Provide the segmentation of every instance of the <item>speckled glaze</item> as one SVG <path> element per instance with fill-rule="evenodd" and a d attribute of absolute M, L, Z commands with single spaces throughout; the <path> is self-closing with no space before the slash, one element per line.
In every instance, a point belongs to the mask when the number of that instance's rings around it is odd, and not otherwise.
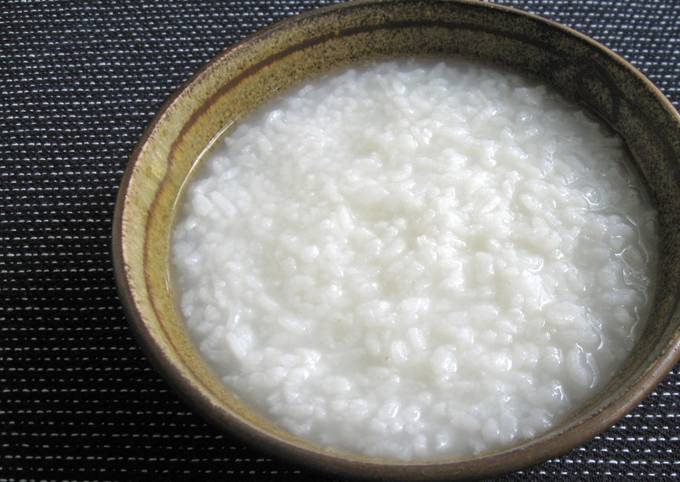
<path fill-rule="evenodd" d="M 136 146 L 123 179 L 114 216 L 113 255 L 119 293 L 134 332 L 153 363 L 178 392 L 199 412 L 216 425 L 282 457 L 325 471 L 368 478 L 417 480 L 482 478 L 525 467 L 562 453 L 608 428 L 646 396 L 680 358 L 680 165 L 680 118 L 668 100 L 630 64 L 589 38 L 553 22 L 509 8 L 469 1 L 409 0 L 384 2 L 364 0 L 318 10 L 280 22 L 217 56 L 165 103 Z M 222 130 L 281 91 L 332 68 L 369 59 L 410 56 L 460 56 L 487 61 L 541 78 L 570 98 L 598 114 L 622 135 L 650 188 L 659 211 L 661 260 L 654 309 L 645 331 L 623 370 L 594 398 L 567 421 L 542 436 L 507 449 L 470 458 L 400 463 L 325 450 L 272 425 L 233 396 L 202 360 L 188 336 L 174 302 L 169 277 L 169 242 L 176 201 L 183 185 L 200 156 Z"/>

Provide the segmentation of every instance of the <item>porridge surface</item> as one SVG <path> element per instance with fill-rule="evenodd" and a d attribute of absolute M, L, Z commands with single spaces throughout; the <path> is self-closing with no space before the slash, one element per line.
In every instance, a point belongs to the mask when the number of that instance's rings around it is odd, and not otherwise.
<path fill-rule="evenodd" d="M 645 321 L 652 294 L 656 256 L 655 213 L 639 179 L 631 172 L 622 140 L 542 85 L 495 69 L 461 61 L 441 63 L 411 60 L 380 63 L 335 73 L 293 91 L 240 122 L 204 162 L 184 194 L 172 242 L 172 264 L 182 314 L 196 344 L 227 386 L 265 415 L 294 434 L 342 451 L 407 460 L 469 455 L 512 444 L 545 432 L 609 380 L 629 353 Z"/>

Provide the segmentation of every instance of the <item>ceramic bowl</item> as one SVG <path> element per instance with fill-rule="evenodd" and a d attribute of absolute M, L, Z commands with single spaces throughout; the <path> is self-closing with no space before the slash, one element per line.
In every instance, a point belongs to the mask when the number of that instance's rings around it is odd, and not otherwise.
<path fill-rule="evenodd" d="M 637 405 L 678 361 L 680 350 L 680 167 L 680 116 L 654 85 L 622 58 L 593 40 L 564 26 L 509 8 L 469 1 L 409 0 L 385 2 L 367 0 L 321 9 L 280 22 L 218 55 L 168 100 L 145 132 L 131 156 L 118 196 L 113 229 L 115 271 L 121 299 L 135 334 L 157 369 L 193 408 L 217 426 L 288 460 L 339 474 L 373 478 L 419 480 L 487 477 L 535 464 L 580 445 L 610 426 Z M 544 79 L 564 95 L 606 120 L 625 140 L 650 189 L 660 215 L 660 265 L 654 308 L 643 335 L 620 373 L 592 399 L 561 424 L 541 436 L 509 448 L 472 457 L 408 463 L 359 456 L 327 450 L 289 434 L 240 402 L 212 373 L 189 338 L 175 304 L 169 276 L 169 241 L 178 194 L 199 157 L 223 129 L 280 92 L 331 69 L 370 59 L 425 55 L 465 57 L 488 62 Z"/>

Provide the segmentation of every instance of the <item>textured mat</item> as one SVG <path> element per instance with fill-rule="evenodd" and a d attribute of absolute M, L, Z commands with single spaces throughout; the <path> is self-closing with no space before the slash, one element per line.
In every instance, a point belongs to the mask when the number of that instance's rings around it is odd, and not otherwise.
<path fill-rule="evenodd" d="M 304 0 L 238 1 L 107 1 L 73 2 L 4 0 L 0 8 L 0 481 L 37 480 L 280 480 L 316 480 L 303 469 L 285 464 L 211 429 L 181 403 L 152 370 L 130 334 L 114 286 L 110 256 L 110 226 L 116 192 L 128 156 L 139 135 L 167 96 L 213 55 L 257 29 L 276 20 L 328 2 Z M 615 427 L 567 455 L 509 477 L 505 480 L 668 479 L 680 474 L 680 372 L 677 368 L 642 405 Z M 673 0 L 508 0 L 501 3 L 518 6 L 575 27 L 608 45 L 638 66 L 677 104 L 680 99 L 680 2 Z"/>

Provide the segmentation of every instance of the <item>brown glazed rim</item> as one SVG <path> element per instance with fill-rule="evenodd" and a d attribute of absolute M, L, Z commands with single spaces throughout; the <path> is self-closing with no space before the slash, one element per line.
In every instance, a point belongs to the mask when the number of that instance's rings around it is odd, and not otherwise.
<path fill-rule="evenodd" d="M 275 31 L 292 28 L 302 19 L 326 15 L 341 10 L 345 11 L 369 5 L 378 6 L 383 2 L 379 0 L 358 0 L 351 3 L 329 6 L 301 14 L 279 22 L 252 35 L 245 40 L 221 52 L 171 95 L 146 129 L 131 155 L 122 180 L 115 207 L 112 245 L 115 276 L 120 298 L 135 336 L 154 366 L 185 401 L 215 425 L 239 436 L 248 443 L 259 446 L 284 459 L 304 464 L 312 468 L 333 472 L 347 476 L 392 479 L 422 480 L 438 478 L 455 479 L 472 479 L 492 476 L 526 467 L 559 455 L 585 442 L 613 425 L 645 398 L 680 359 L 680 332 L 675 332 L 658 358 L 645 369 L 645 374 L 627 388 L 625 395 L 602 409 L 557 432 L 534 439 L 500 452 L 450 462 L 374 463 L 331 455 L 295 445 L 271 434 L 215 405 L 206 397 L 197 391 L 175 363 L 164 354 L 152 336 L 152 329 L 137 308 L 128 277 L 124 253 L 123 213 L 128 200 L 130 179 L 145 144 L 179 99 L 191 95 L 192 85 L 214 65 L 244 44 L 268 37 Z M 620 56 L 596 41 L 570 28 L 538 16 L 509 7 L 483 3 L 473 0 L 434 0 L 461 4 L 474 8 L 494 10 L 510 15 L 520 16 L 571 36 L 612 59 L 643 84 L 680 127 L 680 115 L 654 84 Z M 275 53 L 268 59 L 245 70 L 233 82 L 239 82 L 277 58 Z M 205 108 L 206 103 L 189 119 L 189 126 Z M 178 137 L 185 135 L 188 130 L 185 125 Z M 288 50 L 305 47 L 303 42 Z M 397 0 L 393 3 L 409 3 L 409 0 Z M 349 33 L 339 30 L 338 36 Z"/>

